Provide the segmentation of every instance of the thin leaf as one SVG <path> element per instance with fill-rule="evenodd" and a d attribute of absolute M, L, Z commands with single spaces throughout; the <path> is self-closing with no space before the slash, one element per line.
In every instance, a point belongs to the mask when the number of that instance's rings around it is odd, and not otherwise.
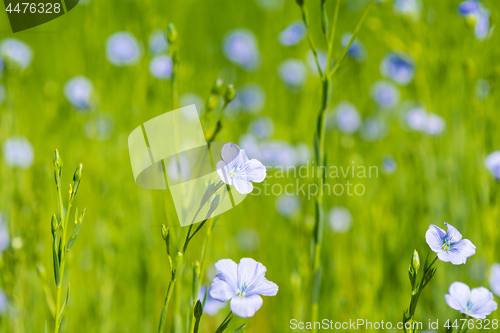
<path fill-rule="evenodd" d="M 314 278 L 313 291 L 312 300 L 313 304 L 318 304 L 320 287 L 321 281 L 321 277 L 322 269 L 321 265 L 320 265 L 316 273 Z"/>
<path fill-rule="evenodd" d="M 60 274 L 59 263 L 59 259 L 56 248 L 56 241 L 54 238 L 53 251 L 53 258 L 54 274 L 56 286 L 59 286 L 60 284 Z"/>
<path fill-rule="evenodd" d="M 167 305 L 165 304 L 162 310 L 160 320 L 159 326 L 158 333 L 162 333 L 164 328 L 166 313 Z"/>
<path fill-rule="evenodd" d="M 232 318 L 231 316 L 227 321 L 223 322 L 217 329 L 215 333 L 220 333 L 224 332 L 227 328 L 227 327 L 229 324 Z"/>
<path fill-rule="evenodd" d="M 70 290 L 70 286 L 68 283 L 68 289 L 66 297 L 62 306 L 61 310 L 59 314 L 59 324 L 60 326 L 62 321 L 63 315 L 63 314 L 67 305 L 69 298 Z"/>
<path fill-rule="evenodd" d="M 243 325 L 236 329 L 234 332 L 235 333 L 239 331 L 244 329 L 246 326 L 246 324 L 243 324 Z"/>

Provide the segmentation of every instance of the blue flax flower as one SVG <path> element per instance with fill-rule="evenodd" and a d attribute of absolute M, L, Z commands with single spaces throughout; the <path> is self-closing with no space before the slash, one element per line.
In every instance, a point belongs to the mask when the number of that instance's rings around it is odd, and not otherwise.
<path fill-rule="evenodd" d="M 381 63 L 380 68 L 381 74 L 386 77 L 390 78 L 400 85 L 406 85 L 412 81 L 415 74 L 415 66 L 413 58 L 411 55 L 401 52 L 389 52 L 384 58 Z"/>
<path fill-rule="evenodd" d="M 430 226 L 425 235 L 426 241 L 432 250 L 437 253 L 439 259 L 444 262 L 450 262 L 455 265 L 464 264 L 468 258 L 475 254 L 476 248 L 474 244 L 469 239 L 462 239 L 462 236 L 456 228 L 446 222 L 445 224 L 448 228 L 447 232 L 440 228 L 434 225 Z"/>
<path fill-rule="evenodd" d="M 483 319 L 497 309 L 497 304 L 493 299 L 493 295 L 487 288 L 481 287 L 470 289 L 465 283 L 459 282 L 455 282 L 450 285 L 449 294 L 445 294 L 445 300 L 448 305 L 461 313 L 477 319 Z"/>
<path fill-rule="evenodd" d="M 217 163 L 216 167 L 220 178 L 225 184 L 234 185 L 237 191 L 242 194 L 248 194 L 253 190 L 253 186 L 251 182 L 262 182 L 266 176 L 266 168 L 261 162 L 256 159 L 249 160 L 244 149 L 240 149 L 235 143 L 228 143 L 223 146 L 221 153 L 222 160 Z"/>
<path fill-rule="evenodd" d="M 219 273 L 214 279 L 210 288 L 210 296 L 214 299 L 223 302 L 230 301 L 230 308 L 233 313 L 242 318 L 252 317 L 259 310 L 263 303 L 261 296 L 275 296 L 278 291 L 278 286 L 265 278 L 266 268 L 265 266 L 251 258 L 242 258 L 238 265 L 232 259 L 222 259 L 215 264 L 215 267 Z"/>

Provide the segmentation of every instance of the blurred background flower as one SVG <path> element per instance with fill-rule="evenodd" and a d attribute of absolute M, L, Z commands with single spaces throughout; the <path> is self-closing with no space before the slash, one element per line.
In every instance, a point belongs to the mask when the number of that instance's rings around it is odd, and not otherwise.
<path fill-rule="evenodd" d="M 281 45 L 286 46 L 291 46 L 296 45 L 302 41 L 306 37 L 307 31 L 305 25 L 302 21 L 294 21 L 287 26 L 279 35 L 278 39 Z"/>
<path fill-rule="evenodd" d="M 16 137 L 11 137 L 6 140 L 3 145 L 4 160 L 7 165 L 14 168 L 18 167 L 23 169 L 27 169 L 31 167 L 33 163 L 34 159 L 34 151 L 33 147 L 29 141 L 25 137 L 19 136 L 14 136 Z"/>
<path fill-rule="evenodd" d="M 227 59 L 247 71 L 255 71 L 261 66 L 261 57 L 255 36 L 249 29 L 235 29 L 230 32 L 224 37 L 223 46 L 223 52 Z"/>
<path fill-rule="evenodd" d="M 278 69 L 279 76 L 287 88 L 288 89 L 293 92 L 297 92 L 301 91 L 304 84 L 307 78 L 307 73 L 306 68 L 304 64 L 301 60 L 295 59 L 287 59 L 281 63 Z"/>
<path fill-rule="evenodd" d="M 141 57 L 141 51 L 137 39 L 131 33 L 127 32 L 117 32 L 108 37 L 106 41 L 106 56 L 109 62 L 116 66 L 124 66 L 133 65 L 137 63 Z"/>
<path fill-rule="evenodd" d="M 351 229 L 353 222 L 352 214 L 348 208 L 340 206 L 336 206 L 331 208 L 328 214 L 328 219 L 329 225 L 332 231 L 336 233 L 346 233 Z"/>
<path fill-rule="evenodd" d="M 151 59 L 149 66 L 149 70 L 152 75 L 157 78 L 162 80 L 166 80 L 171 78 L 173 67 L 172 61 L 170 57 L 166 55 L 158 55 Z"/>
<path fill-rule="evenodd" d="M 400 52 L 388 52 L 383 59 L 380 65 L 380 71 L 383 76 L 389 78 L 393 80 L 400 85 L 406 85 L 410 83 L 413 79 L 415 74 L 415 66 L 414 61 L 412 56 L 406 53 Z"/>
<path fill-rule="evenodd" d="M 31 47 L 26 43 L 15 38 L 5 38 L 0 43 L 0 53 L 1 57 L 5 60 L 7 67 L 16 67 L 22 70 L 24 70 L 29 67 L 32 61 L 33 57 L 33 53 Z"/>
<path fill-rule="evenodd" d="M 67 81 L 64 86 L 64 94 L 69 102 L 78 110 L 87 111 L 91 111 L 91 98 L 94 88 L 92 82 L 87 77 L 83 76 L 76 76 Z"/>

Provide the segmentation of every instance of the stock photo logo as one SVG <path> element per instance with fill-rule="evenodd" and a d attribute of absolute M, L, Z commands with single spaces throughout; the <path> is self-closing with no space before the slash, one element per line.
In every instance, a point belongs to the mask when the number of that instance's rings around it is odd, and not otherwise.
<path fill-rule="evenodd" d="M 241 164 L 239 160 L 248 162 L 243 150 L 231 143 L 224 143 L 214 142 L 207 144 L 195 105 L 190 105 L 163 114 L 147 121 L 133 130 L 128 139 L 129 153 L 135 182 L 140 188 L 166 190 L 168 185 L 181 226 L 193 224 L 221 214 L 236 206 L 245 199 L 246 193 L 234 182 L 236 165 Z M 254 179 L 244 176 L 244 183 Z"/>
<path fill-rule="evenodd" d="M 14 33 L 29 29 L 48 22 L 57 18 L 67 13 L 75 7 L 79 2 L 79 0 L 3 0 L 5 5 L 5 10 L 9 19 L 13 34 Z"/>

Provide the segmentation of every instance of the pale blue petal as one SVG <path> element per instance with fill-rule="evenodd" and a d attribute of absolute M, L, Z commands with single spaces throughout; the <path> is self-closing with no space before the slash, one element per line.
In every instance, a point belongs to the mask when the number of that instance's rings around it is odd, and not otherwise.
<path fill-rule="evenodd" d="M 490 287 L 494 293 L 498 296 L 500 296 L 500 263 L 496 263 L 492 265 L 490 277 L 489 279 Z"/>
<path fill-rule="evenodd" d="M 461 240 L 462 238 L 462 236 L 460 232 L 454 227 L 452 225 L 445 222 L 445 226 L 446 225 L 448 229 L 447 234 L 447 239 L 451 241 L 453 243 L 455 243 Z"/>
<path fill-rule="evenodd" d="M 240 152 L 240 149 L 236 144 L 232 143 L 226 143 L 223 147 L 221 151 L 221 156 L 224 162 L 228 164 L 237 158 Z"/>
<path fill-rule="evenodd" d="M 263 278 L 259 279 L 257 284 L 247 291 L 248 296 L 252 295 L 257 294 L 264 296 L 275 296 L 277 293 L 279 288 L 278 287 L 274 282 L 270 281 L 263 277 Z"/>
<path fill-rule="evenodd" d="M 264 277 L 266 271 L 266 267 L 253 259 L 249 258 L 242 258 L 238 265 L 238 286 L 241 290 L 245 286 L 250 289 L 255 284 L 262 278 Z"/>
<path fill-rule="evenodd" d="M 210 289 L 209 293 L 212 298 L 218 301 L 223 302 L 229 301 L 232 298 L 236 296 L 234 289 L 225 281 L 217 277 L 221 275 L 222 274 L 218 274 L 214 279 L 210 287 Z"/>
<path fill-rule="evenodd" d="M 247 194 L 253 191 L 253 185 L 248 181 L 246 179 L 234 178 L 234 184 L 233 184 L 238 192 L 241 194 Z"/>
<path fill-rule="evenodd" d="M 240 317 L 245 318 L 252 317 L 259 310 L 263 303 L 262 298 L 258 295 L 251 295 L 253 296 L 243 297 L 237 296 L 231 299 L 230 306 L 231 311 L 236 315 Z"/>
<path fill-rule="evenodd" d="M 475 254 L 476 249 L 475 245 L 469 240 L 467 239 L 463 239 L 458 242 L 452 245 L 450 251 L 459 254 L 466 259 L 470 257 Z M 464 262 L 465 264 L 465 259 Z"/>
<path fill-rule="evenodd" d="M 253 160 L 248 161 L 243 170 L 244 170 L 246 175 L 246 179 L 249 181 L 258 182 L 262 182 L 266 177 L 266 169 L 264 165 L 259 161 L 255 159 L 251 159 Z"/>
<path fill-rule="evenodd" d="M 444 238 L 446 236 L 446 232 L 442 229 L 434 225 L 431 225 L 427 231 L 425 236 L 426 240 L 427 243 L 432 250 L 437 253 L 443 251 L 442 247 Z"/>
<path fill-rule="evenodd" d="M 223 161 L 218 161 L 216 165 L 217 172 L 221 180 L 226 184 L 232 185 L 233 183 L 233 177 L 230 177 L 227 170 L 226 163 Z"/>
<path fill-rule="evenodd" d="M 218 261 L 215 265 L 215 268 L 221 273 L 216 276 L 228 283 L 233 290 L 237 290 L 237 265 L 233 260 L 229 259 L 223 259 Z"/>
<path fill-rule="evenodd" d="M 447 251 L 442 250 L 444 251 L 437 253 L 439 259 L 444 262 L 450 262 L 455 265 L 465 264 L 466 262 L 467 257 L 463 256 L 460 252 L 451 250 Z"/>
<path fill-rule="evenodd" d="M 467 308 L 467 304 L 470 299 L 470 294 L 471 292 L 469 287 L 465 283 L 459 282 L 455 282 L 450 285 L 449 292 L 447 296 L 451 296 L 455 302 L 450 304 L 447 299 L 447 304 L 451 307 L 459 311 Z"/>

